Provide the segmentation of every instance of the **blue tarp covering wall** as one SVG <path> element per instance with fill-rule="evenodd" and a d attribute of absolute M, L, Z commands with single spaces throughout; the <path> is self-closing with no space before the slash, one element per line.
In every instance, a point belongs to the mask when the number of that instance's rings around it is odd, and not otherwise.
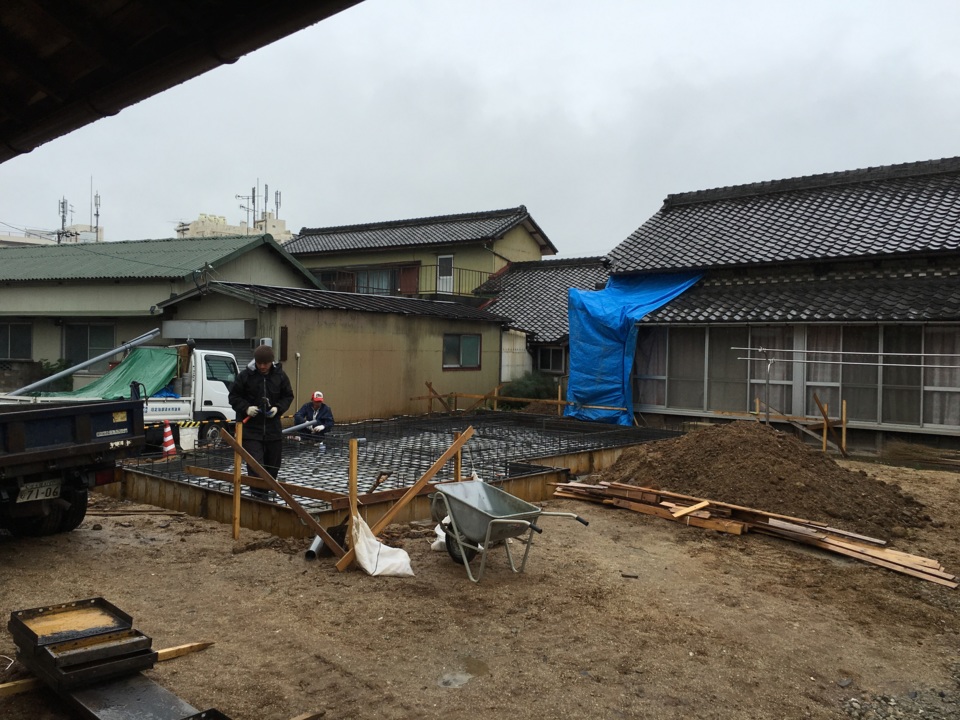
<path fill-rule="evenodd" d="M 565 416 L 585 420 L 633 425 L 633 408 L 630 378 L 636 346 L 637 324 L 642 317 L 667 303 L 694 285 L 702 274 L 670 274 L 643 276 L 611 276 L 605 290 L 595 291 L 569 289 L 568 296 L 570 371 L 566 400 L 575 404 L 566 406 Z M 590 406 L 622 407 L 626 410 L 608 410 L 583 407 Z"/>

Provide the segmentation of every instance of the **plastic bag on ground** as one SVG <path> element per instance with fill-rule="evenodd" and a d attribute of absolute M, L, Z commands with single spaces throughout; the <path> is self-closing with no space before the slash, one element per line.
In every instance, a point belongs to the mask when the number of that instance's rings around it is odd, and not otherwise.
<path fill-rule="evenodd" d="M 407 577 L 414 575 L 408 553 L 402 549 L 390 547 L 380 542 L 374 535 L 369 527 L 360 516 L 355 513 L 352 517 L 352 540 L 357 562 L 368 574 L 375 576 L 384 576 Z"/>
<path fill-rule="evenodd" d="M 440 523 L 435 526 L 435 532 L 437 537 L 430 545 L 432 551 L 445 552 L 446 550 L 445 534 Z M 442 521 L 442 523 L 449 523 L 449 516 L 445 516 Z"/>

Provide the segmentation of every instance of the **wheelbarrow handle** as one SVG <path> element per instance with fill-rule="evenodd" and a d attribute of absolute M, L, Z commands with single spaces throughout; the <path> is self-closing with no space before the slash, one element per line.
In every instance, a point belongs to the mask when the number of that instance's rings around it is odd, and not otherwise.
<path fill-rule="evenodd" d="M 529 528 L 539 534 L 542 534 L 543 530 L 538 526 L 532 522 L 529 523 Z"/>
<path fill-rule="evenodd" d="M 579 516 L 575 516 L 575 519 L 579 522 L 585 526 L 589 526 L 589 522 L 583 518 Z"/>

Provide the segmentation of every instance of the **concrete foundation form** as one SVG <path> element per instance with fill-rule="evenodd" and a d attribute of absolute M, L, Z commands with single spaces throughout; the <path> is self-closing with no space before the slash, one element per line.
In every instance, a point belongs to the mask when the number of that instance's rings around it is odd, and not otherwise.
<path fill-rule="evenodd" d="M 334 527 L 346 522 L 349 485 L 349 440 L 358 440 L 358 487 L 363 517 L 371 525 L 449 448 L 458 433 L 472 426 L 476 432 L 461 452 L 461 477 L 476 476 L 532 503 L 551 496 L 553 483 L 602 469 L 616 461 L 626 446 L 677 436 L 677 432 L 585 422 L 535 415 L 484 412 L 472 414 L 436 415 L 338 425 L 321 441 L 308 436 L 286 437 L 279 479 L 324 528 Z M 233 452 L 225 446 L 217 448 L 201 448 L 166 459 L 144 457 L 128 464 L 124 485 L 110 494 L 225 522 L 232 522 L 232 482 L 197 476 L 200 471 L 221 476 L 233 473 Z M 269 500 L 254 498 L 244 486 L 240 525 L 284 536 L 311 536 L 299 518 L 275 495 Z M 396 521 L 427 520 L 430 516 L 428 485 L 423 494 L 408 505 Z M 432 482 L 456 481 L 456 462 L 449 461 Z"/>

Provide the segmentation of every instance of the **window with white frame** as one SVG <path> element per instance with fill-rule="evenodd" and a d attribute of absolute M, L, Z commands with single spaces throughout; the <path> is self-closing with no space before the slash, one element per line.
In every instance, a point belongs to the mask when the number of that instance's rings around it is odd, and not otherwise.
<path fill-rule="evenodd" d="M 32 325 L 28 323 L 0 323 L 0 359 L 19 360 L 32 360 Z"/>
<path fill-rule="evenodd" d="M 442 365 L 444 369 L 480 369 L 481 339 L 480 334 L 443 334 L 443 350 Z"/>

